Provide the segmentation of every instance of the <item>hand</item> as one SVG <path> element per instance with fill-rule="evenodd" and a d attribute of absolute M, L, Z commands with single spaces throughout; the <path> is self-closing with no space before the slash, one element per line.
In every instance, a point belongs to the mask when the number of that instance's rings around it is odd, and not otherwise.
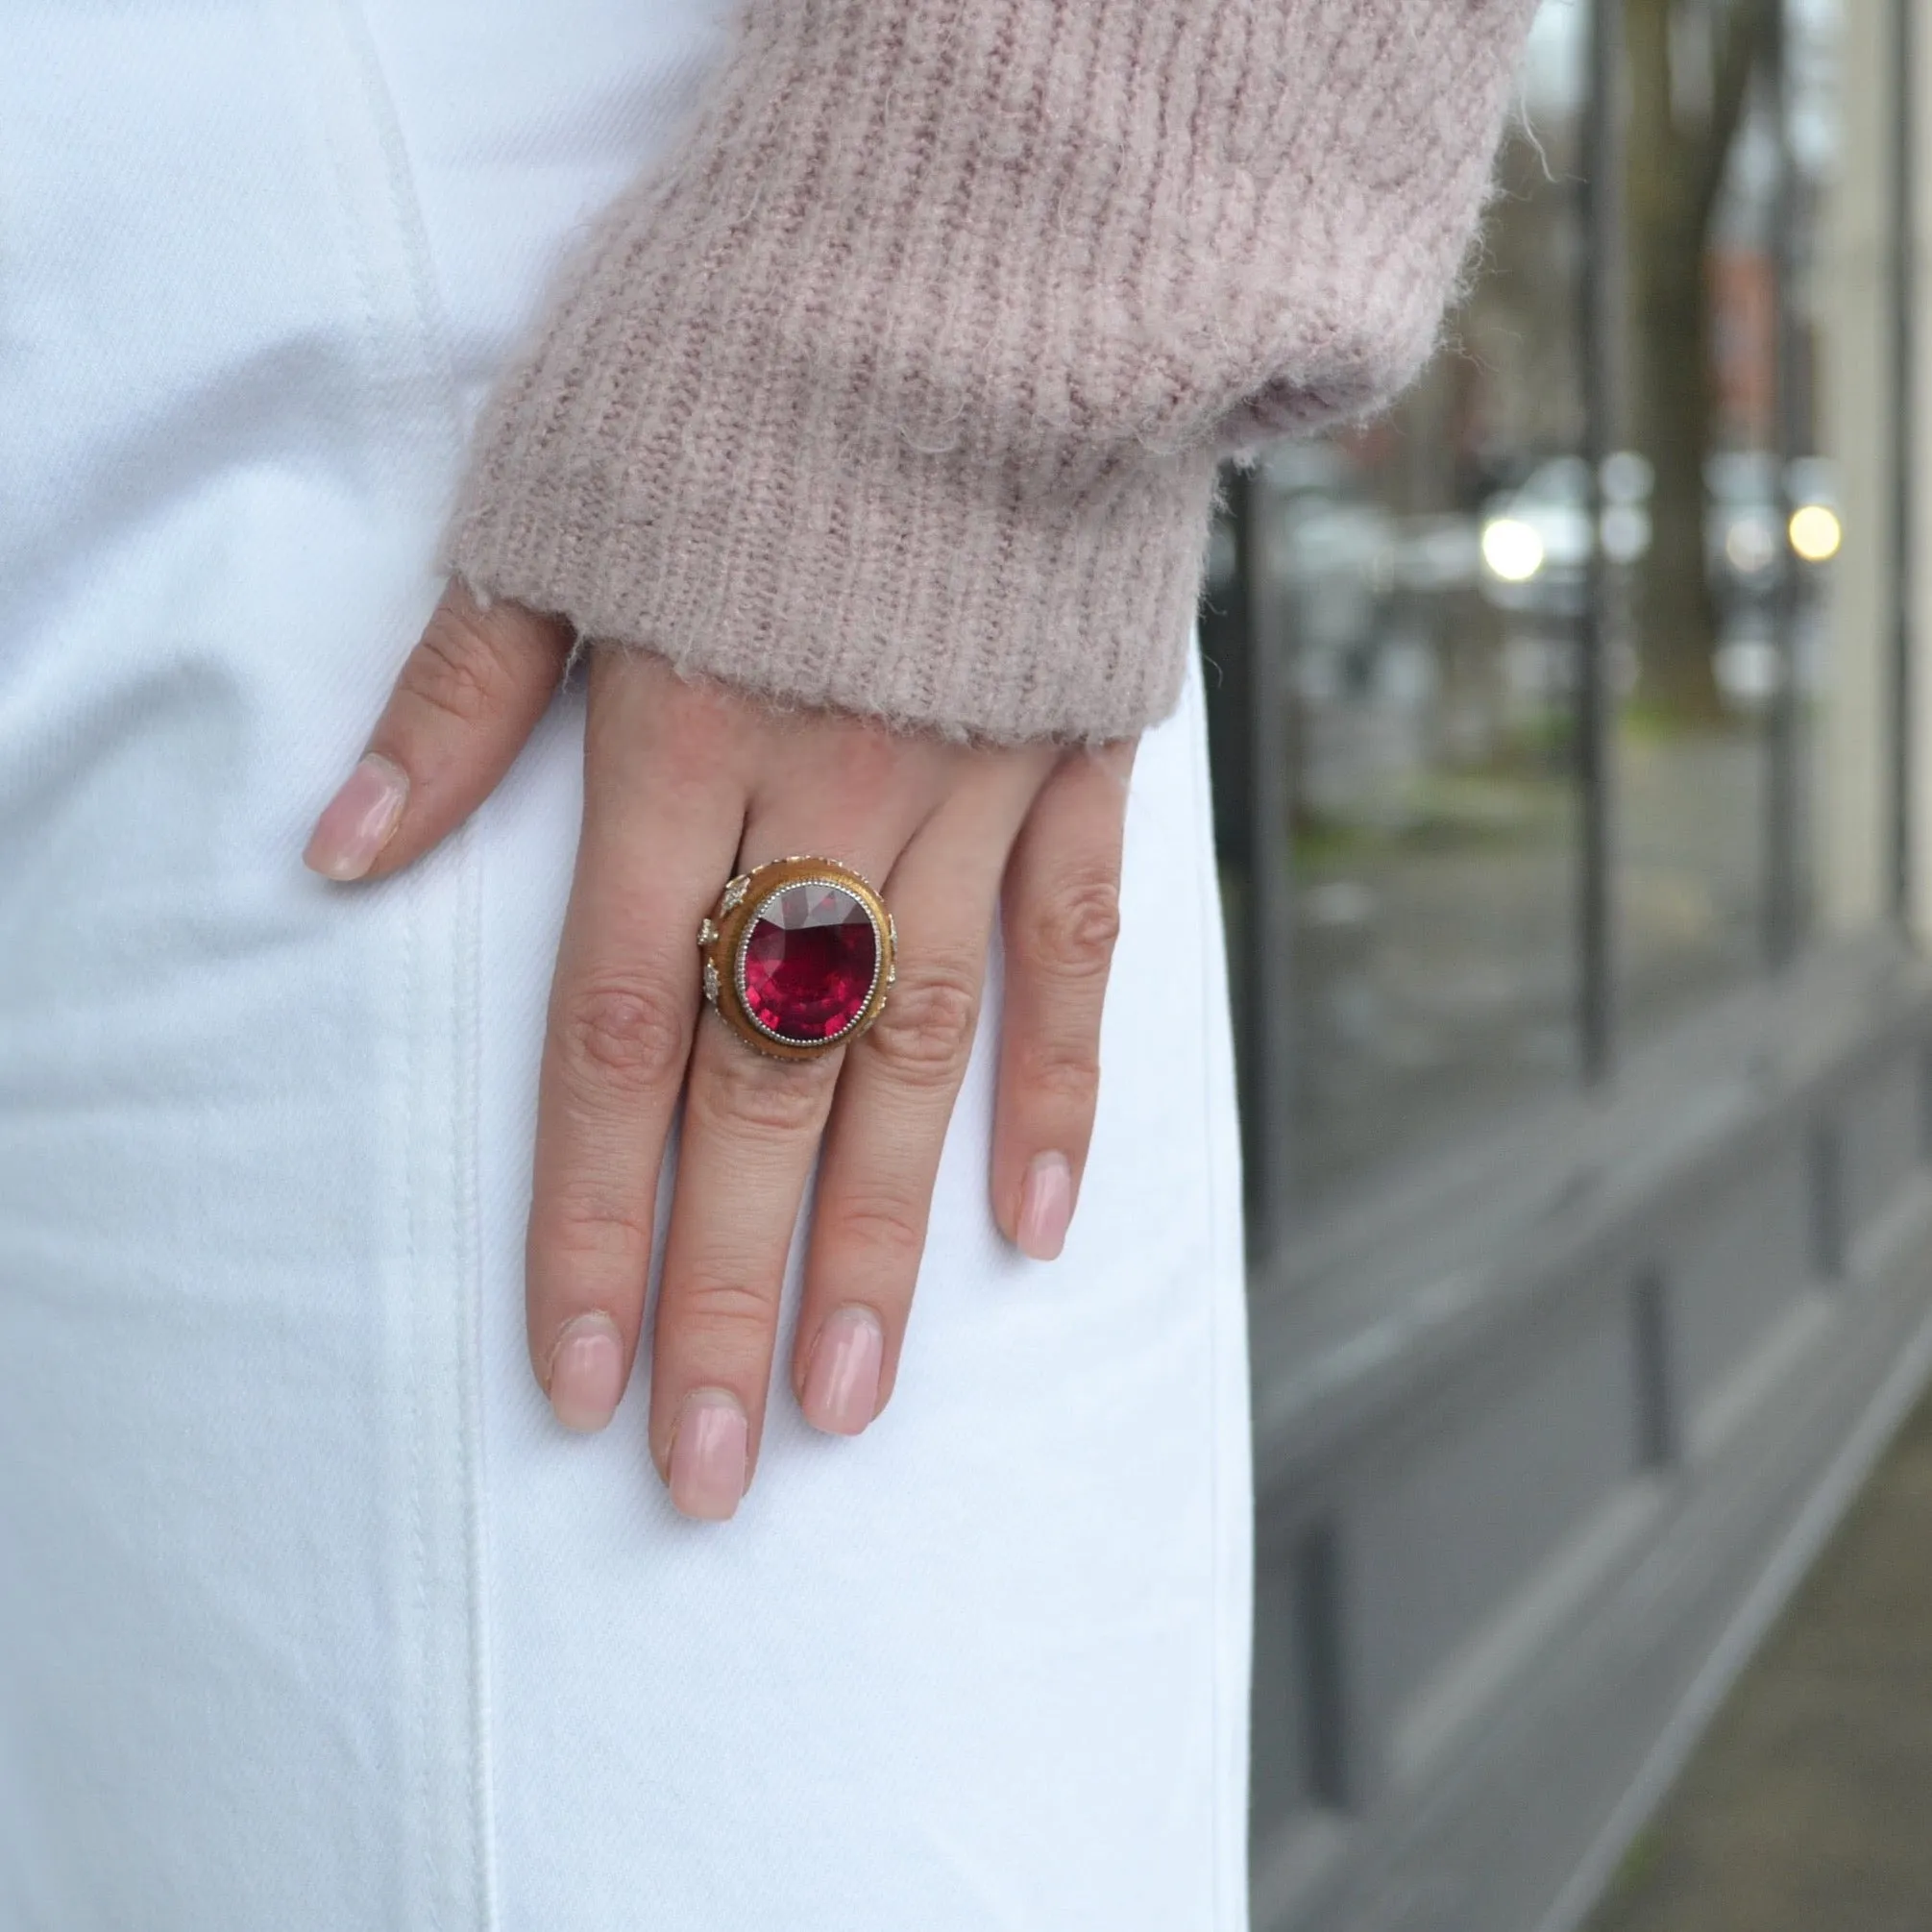
<path fill-rule="evenodd" d="M 1006 1237 L 1039 1260 L 1061 1251 L 1095 1116 L 1101 1005 L 1113 946 L 1130 744 L 1097 750 L 965 747 L 833 714 L 782 715 L 734 691 L 684 682 L 654 656 L 608 651 L 590 664 L 582 834 L 551 994 L 541 1078 L 526 1292 L 530 1359 L 560 1421 L 586 1431 L 607 1424 L 626 1382 L 643 1323 L 660 1166 L 680 1093 L 685 1115 L 652 1350 L 649 1448 L 678 1509 L 700 1518 L 731 1516 L 757 1457 L 789 1244 L 815 1158 L 820 1164 L 791 1382 L 810 1422 L 833 1433 L 860 1432 L 889 1400 L 899 1360 L 942 1146 L 971 1047 L 990 937 L 1003 899 L 1007 970 L 991 1171 L 992 1211 Z M 409 864 L 457 825 L 494 790 L 548 705 L 570 654 L 567 630 L 510 604 L 482 609 L 452 584 L 404 667 L 362 761 L 322 815 L 305 859 L 334 880 L 382 877 Z M 765 1059 L 702 1010 L 697 928 L 735 871 L 793 853 L 838 859 L 877 885 L 895 914 L 899 977 L 877 1025 L 856 1041 L 805 1063 Z"/>

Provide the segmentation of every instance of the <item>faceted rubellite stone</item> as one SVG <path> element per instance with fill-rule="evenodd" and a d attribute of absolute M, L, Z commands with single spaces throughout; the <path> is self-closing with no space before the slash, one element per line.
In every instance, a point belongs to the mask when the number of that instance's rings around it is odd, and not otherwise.
<path fill-rule="evenodd" d="M 878 961 L 878 941 L 866 907 L 850 893 L 835 885 L 808 882 L 784 887 L 759 907 L 750 926 L 744 958 L 745 1004 L 758 1023 L 781 1039 L 805 1044 L 837 1039 L 859 1018 L 872 990 Z"/>

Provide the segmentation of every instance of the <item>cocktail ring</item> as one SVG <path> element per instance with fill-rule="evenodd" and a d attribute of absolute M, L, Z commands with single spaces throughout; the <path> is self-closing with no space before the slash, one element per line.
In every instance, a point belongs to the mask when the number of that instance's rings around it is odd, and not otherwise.
<path fill-rule="evenodd" d="M 874 889 L 854 871 L 834 862 L 808 856 L 775 860 L 731 879 L 698 932 L 705 998 L 743 1039 L 761 1052 L 783 1059 L 808 1058 L 861 1035 L 877 1019 L 895 977 L 896 934 L 892 917 Z"/>

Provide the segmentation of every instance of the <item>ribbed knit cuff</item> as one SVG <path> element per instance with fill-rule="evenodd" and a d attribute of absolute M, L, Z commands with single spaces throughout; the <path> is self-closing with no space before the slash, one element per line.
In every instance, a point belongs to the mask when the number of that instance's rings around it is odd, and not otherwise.
<path fill-rule="evenodd" d="M 1025 501 L 998 472 L 918 451 L 886 433 L 862 443 L 755 393 L 739 399 L 726 430 L 671 457 L 617 516 L 606 512 L 605 478 L 565 466 L 535 466 L 519 491 L 489 494 L 462 525 L 452 561 L 474 588 L 569 617 L 582 636 L 651 648 L 683 673 L 721 676 L 781 704 L 834 708 L 994 742 L 1128 737 L 1169 711 L 1178 697 L 1214 469 L 1205 452 L 1135 464 L 1078 497 Z"/>
<path fill-rule="evenodd" d="M 448 543 L 448 563 L 477 592 L 565 616 L 590 640 L 637 648 L 785 703 L 876 715 L 898 725 L 1000 742 L 1126 737 L 1166 713 L 1177 697 L 1217 457 L 1241 443 L 1364 411 L 1401 385 L 1427 353 L 1479 208 L 1530 0 L 753 0 L 711 101 L 669 164 L 616 208 L 568 277 L 539 336 L 488 406 Z"/>

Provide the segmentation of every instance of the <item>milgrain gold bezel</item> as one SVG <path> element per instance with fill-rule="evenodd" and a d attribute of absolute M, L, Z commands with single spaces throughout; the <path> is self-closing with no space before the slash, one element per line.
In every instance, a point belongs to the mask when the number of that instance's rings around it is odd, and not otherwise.
<path fill-rule="evenodd" d="M 728 881 L 712 915 L 703 920 L 697 939 L 702 954 L 704 996 L 738 1036 L 760 1053 L 782 1060 L 809 1060 L 859 1037 L 877 1020 L 896 975 L 896 932 L 892 917 L 875 890 L 858 874 L 835 862 L 813 856 L 798 856 L 769 862 Z M 874 975 L 868 997 L 851 1022 L 836 1036 L 809 1043 L 785 1039 L 765 1028 L 749 1012 L 743 976 L 749 933 L 759 912 L 777 893 L 798 884 L 823 884 L 846 892 L 861 904 L 872 925 L 875 941 Z"/>

